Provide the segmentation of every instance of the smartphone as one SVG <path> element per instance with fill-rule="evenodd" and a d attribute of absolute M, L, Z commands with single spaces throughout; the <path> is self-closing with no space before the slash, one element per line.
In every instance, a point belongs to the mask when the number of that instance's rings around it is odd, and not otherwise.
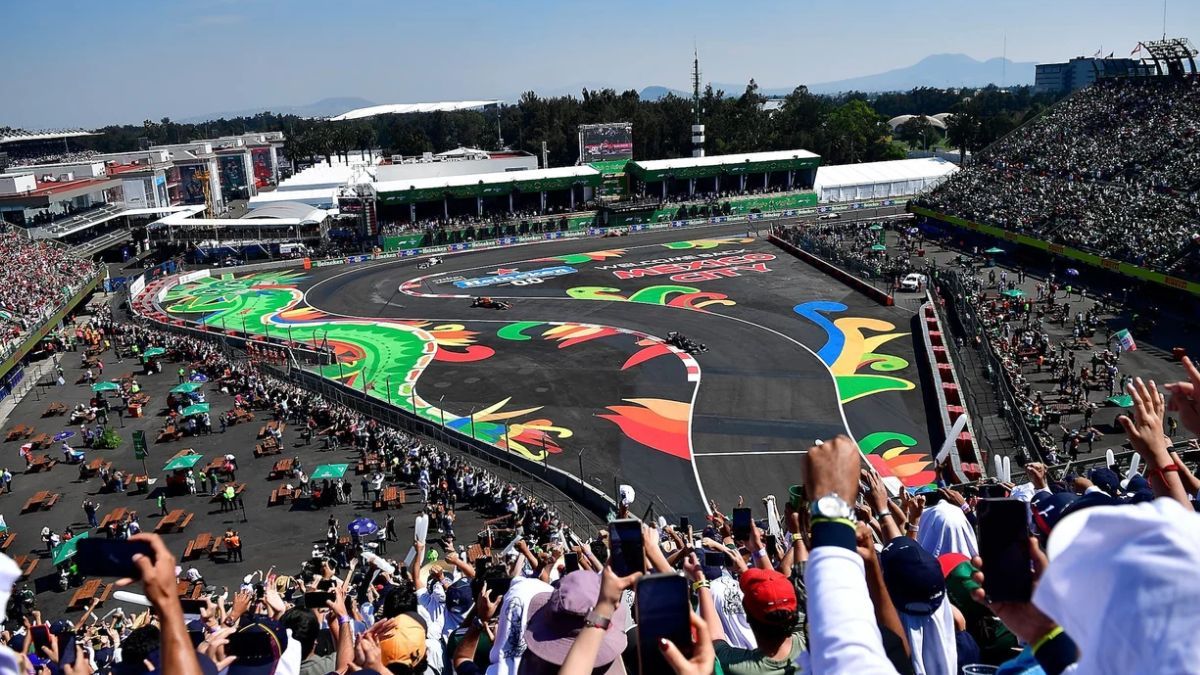
<path fill-rule="evenodd" d="M 140 573 L 132 558 L 139 553 L 151 558 L 154 556 L 149 542 L 118 539 L 86 538 L 80 540 L 77 546 L 77 554 L 74 559 L 81 575 L 135 579 L 140 578 Z"/>
<path fill-rule="evenodd" d="M 635 609 L 637 624 L 638 659 L 641 673 L 671 673 L 672 669 L 659 647 L 660 639 L 669 639 L 689 659 L 692 654 L 692 639 L 687 579 L 677 574 L 653 574 L 641 578 L 637 583 L 635 593 Z"/>
<path fill-rule="evenodd" d="M 46 625 L 36 625 L 31 628 L 31 634 L 34 647 L 34 655 L 44 658 L 46 657 L 41 648 L 50 646 L 50 628 Z"/>
<path fill-rule="evenodd" d="M 619 519 L 609 522 L 609 542 L 611 550 L 611 556 L 610 560 L 613 571 L 618 577 L 624 577 L 636 572 L 644 572 L 644 543 L 641 522 L 635 519 Z"/>
<path fill-rule="evenodd" d="M 580 569 L 579 562 L 579 554 L 574 552 L 564 553 L 564 574 L 568 574 Z"/>
<path fill-rule="evenodd" d="M 979 487 L 980 495 L 985 498 L 1004 498 L 1008 496 L 1008 491 L 1003 485 L 995 484 L 983 484 Z"/>
<path fill-rule="evenodd" d="M 764 548 L 768 551 L 769 560 L 773 561 L 777 560 L 779 556 L 779 551 L 777 542 L 777 538 L 775 535 L 767 534 L 762 536 Z"/>
<path fill-rule="evenodd" d="M 931 507 L 943 500 L 943 494 L 939 491 L 937 489 L 916 493 L 925 498 L 925 508 Z"/>
<path fill-rule="evenodd" d="M 199 614 L 206 605 L 205 599 L 180 598 L 180 602 L 182 609 L 185 614 Z"/>
<path fill-rule="evenodd" d="M 733 510 L 732 529 L 734 540 L 744 541 L 749 539 L 751 531 L 751 508 L 735 508 Z"/>
<path fill-rule="evenodd" d="M 690 528 L 690 522 L 688 516 L 681 516 L 680 519 L 679 529 L 681 533 L 685 534 L 689 532 Z"/>
<path fill-rule="evenodd" d="M 244 665 L 260 665 L 273 663 L 279 659 L 277 648 L 273 643 L 274 639 L 271 634 L 265 631 L 254 631 L 240 630 L 229 635 L 225 651 L 227 655 L 237 656 L 237 663 Z"/>
<path fill-rule="evenodd" d="M 1028 528 L 1029 511 L 1027 502 L 1013 498 L 981 499 L 978 505 L 978 539 L 980 555 L 983 561 L 984 589 L 991 601 L 1014 601 L 1027 602 L 1031 599 L 1033 587 L 1033 577 Z"/>
<path fill-rule="evenodd" d="M 701 559 L 702 569 L 706 578 L 711 580 L 721 577 L 723 568 L 727 565 L 726 557 L 722 552 L 718 551 L 705 550 Z"/>
<path fill-rule="evenodd" d="M 332 601 L 335 596 L 332 592 L 317 591 L 315 592 L 306 592 L 304 595 L 304 604 L 307 609 L 318 609 L 325 608 L 328 601 Z"/>

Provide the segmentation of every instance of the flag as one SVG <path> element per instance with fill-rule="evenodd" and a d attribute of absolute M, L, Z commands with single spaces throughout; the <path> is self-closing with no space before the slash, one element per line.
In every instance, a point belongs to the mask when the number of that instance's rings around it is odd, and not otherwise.
<path fill-rule="evenodd" d="M 1136 54 L 1140 52 L 1143 46 L 1142 43 L 1139 42 L 1135 48 L 1135 49 L 1131 51 L 1130 55 Z"/>
<path fill-rule="evenodd" d="M 1093 58 L 1098 58 L 1102 56 L 1102 48 L 1101 48 L 1097 50 L 1097 51 L 1093 56 Z"/>
<path fill-rule="evenodd" d="M 1114 337 L 1118 342 L 1123 351 L 1136 351 L 1137 347 L 1133 337 L 1127 329 L 1123 329 L 1115 333 Z"/>
<path fill-rule="evenodd" d="M 1110 58 L 1110 59 L 1114 57 L 1115 52 L 1110 52 L 1110 54 L 1105 58 Z"/>

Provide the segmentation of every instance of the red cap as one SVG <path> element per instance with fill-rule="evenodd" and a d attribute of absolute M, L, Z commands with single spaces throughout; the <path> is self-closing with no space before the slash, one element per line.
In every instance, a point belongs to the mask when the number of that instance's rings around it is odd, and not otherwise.
<path fill-rule="evenodd" d="M 796 611 L 798 606 L 796 593 L 792 582 L 784 575 L 776 571 L 757 568 L 751 568 L 741 575 L 740 586 L 744 596 L 743 603 L 748 615 L 765 623 L 769 622 L 768 613 L 778 610 Z"/>
<path fill-rule="evenodd" d="M 969 562 L 969 558 L 961 553 L 949 552 L 940 556 L 938 560 L 942 573 L 943 577 L 948 577 L 956 567 L 964 562 Z"/>

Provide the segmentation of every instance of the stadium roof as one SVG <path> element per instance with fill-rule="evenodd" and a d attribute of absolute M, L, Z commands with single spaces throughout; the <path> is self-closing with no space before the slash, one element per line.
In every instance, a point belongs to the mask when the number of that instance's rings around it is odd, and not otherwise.
<path fill-rule="evenodd" d="M 936 185 L 958 170 L 958 166 L 947 160 L 935 157 L 827 166 L 820 167 L 815 180 L 814 187 L 822 202 L 839 202 L 873 198 L 884 198 L 917 194 Z"/>
<path fill-rule="evenodd" d="M 328 217 L 326 210 L 315 208 L 308 204 L 296 201 L 283 201 L 264 205 L 251 209 L 244 215 L 242 219 L 259 219 L 264 218 L 298 220 L 302 224 L 320 223 Z"/>
<path fill-rule="evenodd" d="M 628 173 L 643 181 L 660 181 L 666 178 L 686 179 L 710 177 L 723 174 L 732 175 L 817 168 L 821 158 L 813 153 L 798 149 L 782 151 L 681 158 L 630 162 L 627 168 Z"/>
<path fill-rule="evenodd" d="M 281 191 L 262 192 L 250 198 L 248 204 L 249 208 L 253 209 L 281 202 L 300 202 L 318 208 L 332 209 L 336 207 L 338 187 L 319 187 L 311 189 L 300 189 Z"/>
<path fill-rule="evenodd" d="M 76 137 L 99 135 L 98 134 L 80 129 L 74 130 L 61 130 L 29 131 L 13 129 L 0 133 L 0 144 L 36 141 L 60 139 Z"/>
<path fill-rule="evenodd" d="M 599 186 L 602 181 L 601 173 L 588 165 L 556 168 L 440 177 L 376 182 L 372 184 L 380 202 L 387 204 L 405 204 L 440 200 L 448 196 L 454 198 L 487 197 L 506 195 L 514 191 L 529 192 L 564 190 L 576 184 L 581 184 L 593 187 Z"/>
<path fill-rule="evenodd" d="M 341 121 L 366 118 L 386 114 L 401 114 L 435 112 L 447 112 L 478 109 L 502 103 L 498 100 L 472 100 L 470 101 L 455 101 L 424 103 L 394 104 L 386 104 L 355 109 L 330 118 L 334 121 Z"/>

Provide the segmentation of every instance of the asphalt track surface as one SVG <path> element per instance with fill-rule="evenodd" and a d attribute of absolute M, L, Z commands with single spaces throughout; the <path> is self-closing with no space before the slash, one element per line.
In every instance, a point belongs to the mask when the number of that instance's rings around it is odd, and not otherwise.
<path fill-rule="evenodd" d="M 785 499 L 788 486 L 803 481 L 803 453 L 814 441 L 845 432 L 856 438 L 881 430 L 905 433 L 917 440 L 920 451 L 930 452 L 915 365 L 907 366 L 917 392 L 886 391 L 842 405 L 831 370 L 816 353 L 830 341 L 824 328 L 793 311 L 796 305 L 812 301 L 842 303 L 848 315 L 889 321 L 905 336 L 893 342 L 894 352 L 914 365 L 910 311 L 882 307 L 774 247 L 763 238 L 749 237 L 744 226 L 665 231 L 620 238 L 563 241 L 446 256 L 443 264 L 422 270 L 415 259 L 314 271 L 304 282 L 306 304 L 330 314 L 361 318 L 420 320 L 474 330 L 477 343 L 495 349 L 495 356 L 477 362 L 436 364 L 424 372 L 416 386 L 420 396 L 464 416 L 502 397 L 542 407 L 539 414 L 572 431 L 544 461 L 584 478 L 611 495 L 615 483 L 628 483 L 638 491 L 638 504 L 654 503 L 656 513 L 670 517 L 704 515 L 706 498 L 729 508 L 743 495 L 749 504 L 770 493 Z M 622 371 L 620 364 L 639 349 L 636 336 L 618 335 L 567 348 L 535 339 L 551 322 L 598 324 L 662 337 L 675 330 L 709 347 L 695 358 L 701 370 L 700 382 L 688 382 L 686 362 L 678 358 L 656 358 Z M 684 452 L 646 447 L 609 413 L 633 398 L 691 402 Z M 712 269 L 734 269 L 734 273 L 705 271 L 677 282 L 665 276 L 618 277 L 614 264 L 658 261 L 684 255 L 714 260 Z M 665 285 L 692 287 L 708 295 L 693 298 L 690 308 L 597 298 L 607 294 L 628 298 L 641 289 Z M 556 267 L 572 269 L 562 275 L 462 289 L 464 283 Z M 617 258 L 567 262 L 544 258 L 623 248 Z M 517 322 L 530 322 L 525 342 L 496 339 L 498 328 Z M 513 306 L 506 311 L 470 308 L 470 297 L 477 295 L 509 300 Z M 667 243 L 721 239 L 716 247 L 666 248 Z M 571 291 L 583 287 L 599 287 L 607 290 Z"/>

